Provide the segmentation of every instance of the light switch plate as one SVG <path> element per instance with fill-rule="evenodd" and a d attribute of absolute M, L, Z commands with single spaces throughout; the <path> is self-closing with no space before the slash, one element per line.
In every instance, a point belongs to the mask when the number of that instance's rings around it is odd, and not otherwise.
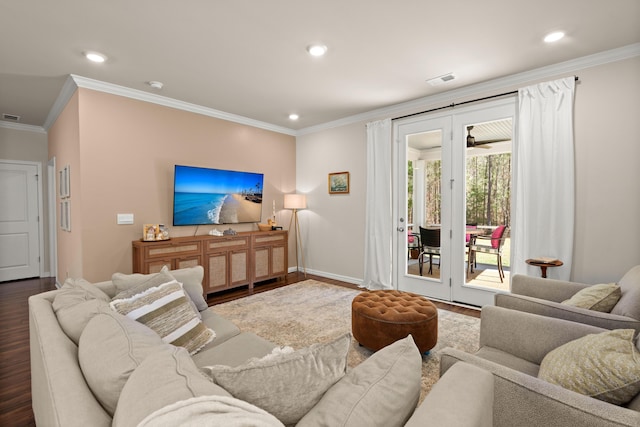
<path fill-rule="evenodd" d="M 134 222 L 134 214 L 132 213 L 127 213 L 125 214 L 117 214 L 117 224 L 121 225 L 124 224 L 133 224 Z"/>

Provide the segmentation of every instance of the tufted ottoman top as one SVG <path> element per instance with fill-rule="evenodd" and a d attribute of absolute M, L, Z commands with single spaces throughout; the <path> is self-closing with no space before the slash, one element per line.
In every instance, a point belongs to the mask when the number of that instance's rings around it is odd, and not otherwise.
<path fill-rule="evenodd" d="M 352 311 L 358 315 L 396 324 L 422 322 L 438 317 L 437 309 L 434 304 L 422 296 L 412 293 L 393 290 L 376 290 L 374 291 L 366 291 L 361 293 L 355 297 L 352 303 Z"/>

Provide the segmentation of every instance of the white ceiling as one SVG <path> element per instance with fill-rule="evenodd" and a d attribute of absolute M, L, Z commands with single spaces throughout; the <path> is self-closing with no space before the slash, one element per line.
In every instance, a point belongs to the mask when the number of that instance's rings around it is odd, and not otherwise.
<path fill-rule="evenodd" d="M 640 0 L 564 0 L 451 0 L 447 2 L 428 0 L 369 1 L 361 0 L 330 0 L 311 2 L 288 0 L 185 1 L 155 0 L 46 0 L 0 1 L 0 115 L 6 113 L 21 116 L 20 124 L 43 126 L 69 74 L 73 74 L 162 96 L 290 129 L 298 130 L 400 103 L 640 42 Z M 91 49 L 108 55 L 108 62 L 98 65 L 87 62 L 81 54 Z M 311 58 L 305 47 L 319 41 L 330 49 L 324 58 Z M 541 38 L 552 30 L 564 30 L 568 35 L 557 44 L 545 44 Z M 441 86 L 430 86 L 425 80 L 451 72 L 458 78 Z M 144 83 L 153 80 L 165 83 L 159 92 Z M 289 121 L 288 114 L 295 112 L 301 116 L 297 122 Z"/>

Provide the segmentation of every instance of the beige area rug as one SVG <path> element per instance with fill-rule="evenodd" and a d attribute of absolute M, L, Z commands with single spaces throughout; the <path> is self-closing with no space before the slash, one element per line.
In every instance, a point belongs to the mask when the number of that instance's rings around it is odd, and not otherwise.
<path fill-rule="evenodd" d="M 351 331 L 351 302 L 360 291 L 330 284 L 315 280 L 307 280 L 301 282 L 226 303 L 213 306 L 214 311 L 233 322 L 243 331 L 250 331 L 281 346 L 287 345 L 299 349 L 315 343 L 329 341 Z M 475 352 L 479 345 L 479 331 L 480 319 L 439 309 L 438 314 L 438 343 L 427 356 L 423 356 L 421 402 L 439 377 L 439 351 L 446 347 L 454 347 L 467 352 Z M 349 367 L 355 367 L 373 353 L 353 340 L 349 356 Z"/>

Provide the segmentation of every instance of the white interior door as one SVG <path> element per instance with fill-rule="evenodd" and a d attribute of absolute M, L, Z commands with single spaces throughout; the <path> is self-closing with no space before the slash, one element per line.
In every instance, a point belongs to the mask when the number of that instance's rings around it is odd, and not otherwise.
<path fill-rule="evenodd" d="M 399 289 L 442 300 L 451 300 L 451 281 L 452 249 L 450 236 L 452 188 L 450 184 L 452 170 L 451 165 L 451 116 L 428 119 L 421 118 L 403 122 L 395 126 L 395 138 L 394 151 L 395 159 L 394 216 L 397 232 L 394 247 L 396 270 L 396 279 Z M 439 254 L 430 256 L 426 255 L 416 261 L 408 243 L 408 239 L 420 240 L 420 226 L 440 232 L 440 241 Z M 426 176 L 430 176 L 435 188 L 425 189 Z M 413 191 L 409 192 L 410 184 L 413 183 Z M 456 262 L 464 262 L 462 258 Z"/>
<path fill-rule="evenodd" d="M 38 166 L 34 164 L 27 164 L 1 161 L 0 166 L 0 227 L 0 281 L 14 280 L 40 276 L 39 220 Z"/>

